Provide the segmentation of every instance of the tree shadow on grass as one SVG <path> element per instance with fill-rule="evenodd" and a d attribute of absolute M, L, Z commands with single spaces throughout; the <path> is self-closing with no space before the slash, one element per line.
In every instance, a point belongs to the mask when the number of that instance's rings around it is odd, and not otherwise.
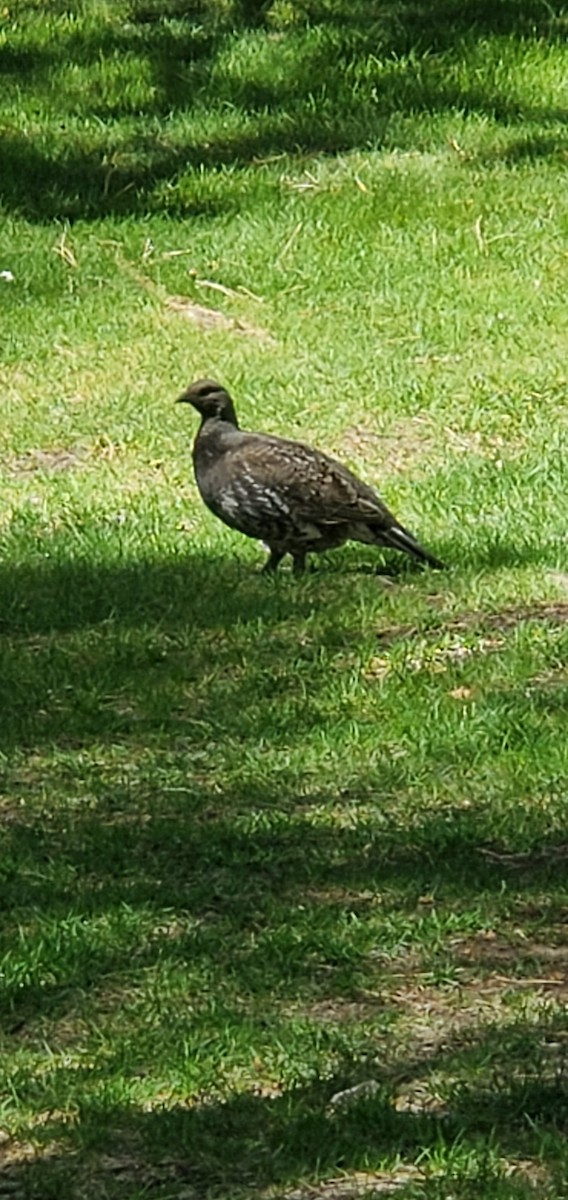
<path fill-rule="evenodd" d="M 443 587 L 455 564 L 477 570 L 521 567 L 540 564 L 552 568 L 563 552 L 562 539 L 511 541 L 484 527 L 481 517 L 468 537 L 466 546 L 455 538 L 431 549 L 446 562 L 446 570 L 432 571 L 413 558 L 372 547 L 349 545 L 324 556 L 311 555 L 307 574 L 300 580 L 283 566 L 275 576 L 262 575 L 266 553 L 259 547 L 258 561 L 189 551 L 174 558 L 142 557 L 121 562 L 120 543 L 115 544 L 116 559 L 110 566 L 79 555 L 67 537 L 42 537 L 40 543 L 28 544 L 20 561 L 0 561 L 0 631 L 4 636 L 67 633 L 113 621 L 128 628 L 162 620 L 174 629 L 191 625 L 197 630 L 228 629 L 237 622 L 247 624 L 266 620 L 270 624 L 305 618 L 316 609 L 329 605 L 330 624 L 346 602 L 341 584 L 355 574 L 381 576 L 403 583 L 414 578 Z M 93 541 L 108 544 L 110 531 L 90 525 Z M 15 525 L 10 536 L 19 535 Z"/>
<path fill-rule="evenodd" d="M 21 799 L 20 808 L 3 806 L 3 903 L 29 930 L 30 943 L 38 942 L 33 969 L 25 980 L 7 969 L 0 1002 L 0 1020 L 7 1031 L 44 1019 L 62 1019 L 91 993 L 95 997 L 120 988 L 126 962 L 137 973 L 189 969 L 231 1009 L 237 996 L 250 996 L 269 1013 L 274 1003 L 303 999 L 349 1000 L 382 987 L 397 956 L 404 954 L 410 930 L 422 941 L 430 970 L 448 970 L 451 961 L 521 978 L 555 967 L 554 954 L 543 949 L 544 931 L 538 941 L 482 942 L 471 961 L 437 932 L 438 908 L 421 908 L 421 897 L 435 894 L 440 912 L 462 912 L 481 903 L 491 911 L 499 908 L 504 886 L 521 895 L 527 911 L 533 907 L 541 930 L 562 925 L 562 886 L 566 870 L 565 844 L 559 835 L 548 835 L 544 819 L 533 833 L 539 851 L 522 856 L 483 852 L 495 841 L 492 817 L 481 809 L 434 813 L 411 829 L 392 812 L 393 780 L 385 780 L 384 789 L 298 796 L 297 779 L 278 786 L 255 778 L 224 790 L 199 784 L 192 776 L 192 755 L 179 756 L 175 775 L 175 753 L 147 772 L 144 781 L 117 782 L 109 772 L 71 765 L 69 754 L 59 777 L 43 766 L 44 803 L 37 812 L 29 803 L 34 783 L 33 766 L 6 782 Z M 349 934 L 349 920 L 372 925 L 381 913 L 382 897 L 396 898 L 397 918 L 394 927 L 378 933 L 373 948 Z M 147 915 L 140 928 L 121 922 L 120 910 Z M 168 912 L 180 920 L 173 935 L 160 928 Z M 344 828 L 335 814 L 343 809 L 352 813 L 352 828 Z M 37 913 L 49 919 L 51 932 L 35 930 Z M 4 946 L 12 945 L 13 931 L 8 920 Z M 107 918 L 115 936 L 101 936 Z"/>
<path fill-rule="evenodd" d="M 5 830 L 3 852 L 4 904 L 16 912 L 31 944 L 38 913 L 42 921 L 32 979 L 18 979 L 4 991 L 1 1020 L 7 1048 L 32 1047 L 52 1021 L 64 1030 L 101 997 L 105 1018 L 121 998 L 127 975 L 164 978 L 188 970 L 193 980 L 191 1003 L 172 1000 L 167 982 L 154 1022 L 165 1026 L 153 1070 L 160 1077 L 184 1040 L 209 1045 L 219 1025 L 237 1029 L 251 1003 L 260 1042 L 272 1025 L 279 1039 L 278 1006 L 294 1003 L 296 1019 L 318 1028 L 317 999 L 324 1000 L 341 1023 L 341 1007 L 363 995 L 388 994 L 394 942 L 376 940 L 371 954 L 346 932 L 346 913 L 360 925 L 392 894 L 402 921 L 428 922 L 416 901 L 433 888 L 442 907 L 500 900 L 507 868 L 476 853 L 487 835 L 483 817 L 467 811 L 459 821 L 433 816 L 411 832 L 395 820 L 380 821 L 381 795 L 372 819 L 351 828 L 313 827 L 303 819 L 311 806 L 329 805 L 329 794 L 300 799 L 284 786 L 279 794 L 259 782 L 232 794 L 198 788 L 191 781 L 171 791 L 149 776 L 144 784 L 108 788 L 108 780 L 90 778 L 88 806 L 50 807 L 31 819 L 22 808 Z M 105 1066 L 72 1067 L 73 1088 L 84 1074 L 87 1090 L 79 1116 L 69 1125 L 48 1114 L 37 1133 L 39 1143 L 66 1143 L 68 1152 L 8 1173 L 35 1194 L 50 1195 L 62 1171 L 78 1178 L 95 1171 L 106 1186 L 134 1184 L 141 1174 L 157 1187 L 173 1177 L 203 1188 L 267 1186 L 311 1174 L 355 1170 L 384 1155 L 410 1157 L 460 1137 L 478 1146 L 480 1137 L 496 1138 L 502 1152 L 528 1154 L 526 1138 L 537 1121 L 540 1132 L 564 1120 L 566 1098 L 559 1065 L 550 1055 L 566 1035 L 565 1021 L 551 1013 L 527 1025 L 513 1017 L 510 1030 L 473 1027 L 443 1034 L 440 1047 L 423 1054 L 411 1038 L 407 1051 L 393 1053 L 388 1020 L 368 1016 L 365 1056 L 343 1058 L 333 1077 L 265 1097 L 250 1091 L 219 1102 L 214 1095 L 149 1113 L 104 1094 Z M 547 852 L 512 875 L 527 904 L 534 898 L 541 930 L 561 923 L 564 867 L 550 838 Z M 494 940 L 483 941 L 483 976 L 492 973 L 511 988 L 550 968 L 543 949 L 525 938 L 507 951 Z M 395 1111 L 392 1091 L 403 1081 L 427 1080 L 432 1072 L 455 1080 L 457 1054 L 461 1085 L 453 1084 L 442 1118 Z M 326 1108 L 333 1093 L 370 1077 L 379 1081 L 382 1093 L 350 1114 Z M 147 1015 L 133 1012 L 127 1055 L 133 1075 L 152 1058 Z M 147 913 L 154 928 L 134 929 L 121 922 L 120 912 Z M 115 935 L 106 945 L 97 940 L 96 918 L 111 922 L 118 913 Z M 262 808 L 275 815 L 271 829 L 245 821 Z M 439 941 L 440 967 L 460 950 Z M 419 965 L 414 960 L 405 971 L 410 988 Z M 51 944 L 46 919 L 61 927 Z M 399 990 L 404 956 L 394 963 Z M 353 803 L 353 797 L 340 795 L 336 804 Z M 427 958 L 435 974 L 436 952 Z"/>
<path fill-rule="evenodd" d="M 567 144 L 558 133 L 549 135 L 540 127 L 565 121 L 567 113 L 519 103 L 509 91 L 452 82 L 451 73 L 477 42 L 492 36 L 554 38 L 562 36 L 562 4 L 439 5 L 393 4 L 306 5 L 302 10 L 312 33 L 302 40 L 296 27 L 266 34 L 267 63 L 249 52 L 237 70 L 221 66 L 237 35 L 270 22 L 271 4 L 240 4 L 224 23 L 217 10 L 177 4 L 133 7 L 128 21 L 64 31 L 58 39 L 29 50 L 8 45 L 0 49 L 0 72 L 43 105 L 55 91 L 58 70 L 69 62 L 86 71 L 136 55 L 151 78 L 145 99 L 127 85 L 117 87 L 95 78 L 74 88 L 57 85 L 58 119 L 48 134 L 29 135 L 6 127 L 1 138 L 2 167 L 0 195 L 6 207 L 38 222 L 63 217 L 88 219 L 155 210 L 209 217 L 241 207 L 246 201 L 241 180 L 224 178 L 218 192 L 205 188 L 198 172 L 250 167 L 256 160 L 275 155 L 330 154 L 389 143 L 390 119 L 454 111 L 475 112 L 506 125 L 539 125 L 523 143 L 539 156 L 560 153 Z M 198 117 L 198 135 L 165 136 L 163 121 L 180 114 Z M 353 91 L 351 77 L 357 64 L 369 63 L 371 56 L 376 65 Z M 98 124 L 87 140 L 72 124 L 81 115 Z M 241 113 L 240 129 L 228 133 L 226 114 Z M 203 118 L 217 112 L 216 128 Z M 283 53 L 287 70 L 276 69 Z"/>
<path fill-rule="evenodd" d="M 563 0 L 556 0 L 544 6 L 539 0 L 503 0 L 497 5 L 488 0 L 467 0 L 466 4 L 455 0 L 436 0 L 435 4 L 415 0 L 399 0 L 387 6 L 380 0 L 302 0 L 301 4 L 291 5 L 289 11 L 300 25 L 304 22 L 313 25 L 349 21 L 356 28 L 366 32 L 371 24 L 376 32 L 383 31 L 389 36 L 395 50 L 400 54 L 417 45 L 434 50 L 443 49 L 455 41 L 456 32 L 464 35 L 472 32 L 481 37 L 512 34 L 519 37 L 561 39 L 568 23 L 568 14 Z M 264 26 L 274 30 L 277 18 L 275 0 L 238 0 L 230 7 L 225 6 L 224 14 L 202 0 L 131 0 L 130 21 L 140 24 L 154 24 L 166 19 L 203 19 L 213 14 L 218 25 L 233 29 Z"/>
<path fill-rule="evenodd" d="M 482 851 L 497 840 L 492 815 L 484 804 L 430 811 L 426 781 L 419 801 L 425 815 L 408 822 L 403 809 L 411 783 L 404 761 L 387 753 L 355 784 L 333 792 L 303 775 L 289 755 L 330 720 L 326 702 L 335 679 L 324 655 L 350 646 L 344 586 L 335 588 L 333 572 L 317 580 L 263 580 L 238 567 L 193 556 L 187 560 L 106 567 L 57 563 L 0 570 L 0 602 L 8 641 L 3 670 L 2 876 L 6 958 L 0 1016 L 7 1049 L 22 1053 L 67 1036 L 87 1011 L 98 1028 L 125 1006 L 131 1015 L 126 1044 L 112 1050 L 135 1076 L 179 1073 L 179 1045 L 198 1055 L 210 1050 L 222 1079 L 220 1031 L 255 1022 L 253 1041 L 285 1040 L 287 1005 L 323 1045 L 335 1037 L 317 1015 L 317 1001 L 339 1010 L 363 994 L 377 995 L 363 1053 L 349 1053 L 338 1035 L 333 1073 L 296 1087 L 279 1085 L 273 1097 L 217 1087 L 197 1097 L 188 1076 L 188 1104 L 174 1103 L 154 1111 L 116 1096 L 113 1061 L 56 1063 L 46 1083 L 17 1076 L 28 1102 L 43 1113 L 35 1135 L 49 1156 L 9 1169 L 7 1177 L 22 1194 L 43 1199 L 63 1194 L 166 1195 L 186 1185 L 211 1194 L 295 1183 L 303 1177 L 363 1169 L 386 1156 L 413 1159 L 462 1138 L 473 1147 L 493 1137 L 503 1153 L 523 1153 L 535 1121 L 551 1131 L 566 1113 L 560 1081 L 550 1075 L 546 1046 L 564 1036 L 561 1018 L 468 1032 L 464 1087 L 453 1089 L 443 1117 L 397 1110 L 393 1097 L 400 1080 L 428 1079 L 434 1069 L 451 1077 L 464 1043 L 449 1037 L 439 1051 L 390 1053 L 391 963 L 411 946 L 442 974 L 464 958 L 437 928 L 438 912 L 501 911 L 504 877 L 536 909 L 541 931 L 554 931 L 562 921 L 563 860 L 546 805 L 534 814 L 533 836 L 542 853 L 513 868 Z M 331 1095 L 370 1076 L 380 1083 L 377 1095 L 349 1112 L 327 1108 Z M 513 982 L 544 968 L 530 940 L 513 945 L 506 969 Z M 136 988 L 155 978 L 155 1011 L 137 1010 Z M 435 745 L 426 755 L 424 779 L 436 785 L 440 764 Z M 490 939 L 484 969 L 503 973 L 503 962 Z M 67 1105 L 69 1096 L 81 1096 L 71 1123 L 52 1112 Z M 484 1074 L 471 1083 L 467 1064 L 484 1063 Z M 260 738 L 275 752 L 275 765 L 268 765 Z M 408 985 L 413 986 L 416 960 L 404 968 Z M 462 770 L 459 752 L 443 769 Z M 437 905 L 425 908 L 421 898 L 434 893 Z M 494 1088 L 486 1063 L 495 1064 Z M 184 980 L 181 993 L 167 982 Z"/>
<path fill-rule="evenodd" d="M 374 1185 L 372 1163 L 390 1161 L 398 1165 L 375 1180 L 396 1185 L 397 1195 L 446 1195 L 432 1190 L 437 1179 L 442 1188 L 451 1181 L 453 1196 L 525 1197 L 527 1181 L 510 1174 L 506 1183 L 502 1163 L 540 1157 L 544 1138 L 560 1146 L 568 1109 L 563 1079 L 551 1066 L 547 1046 L 566 1036 L 566 1021 L 559 1015 L 534 1023 L 516 1021 L 510 1029 L 483 1027 L 470 1031 L 467 1047 L 449 1035 L 440 1051 L 417 1056 L 407 1067 L 414 1080 L 452 1073 L 457 1049 L 463 1082 L 435 1112 L 396 1109 L 392 1073 L 373 1058 L 372 1034 L 367 1066 L 378 1086 L 372 1098 L 336 1108 L 328 1103 L 334 1094 L 361 1079 L 362 1066 L 345 1055 L 334 1076 L 270 1095 L 246 1093 L 219 1101 L 212 1097 L 193 1104 L 165 1106 L 150 1112 L 104 1100 L 84 1104 L 80 1116 L 70 1125 L 49 1114 L 38 1134 L 39 1156 L 33 1162 L 13 1165 L 5 1176 L 28 1197 L 58 1198 L 62 1182 L 77 1196 L 86 1194 L 173 1196 L 184 1186 L 208 1196 L 249 1195 L 270 1187 L 279 1195 L 301 1183 L 314 1196 L 319 1195 L 317 1182 L 340 1175 L 346 1185 L 354 1172 L 365 1172 L 349 1195 L 363 1195 Z M 415 1162 L 426 1168 L 405 1176 L 403 1165 Z M 46 1158 L 41 1157 L 41 1143 L 55 1145 Z M 428 1174 L 430 1155 L 437 1166 L 435 1178 Z"/>
<path fill-rule="evenodd" d="M 306 986 L 319 963 L 323 988 L 349 987 L 365 968 L 346 946 L 341 930 L 346 907 L 367 919 L 370 897 L 399 890 L 399 910 L 415 920 L 417 898 L 434 890 L 450 905 L 483 893 L 497 901 L 508 866 L 481 853 L 498 841 L 500 824 L 483 805 L 462 809 L 462 748 L 444 742 L 444 772 L 456 775 L 455 808 L 410 823 L 396 812 L 416 786 L 411 757 L 396 755 L 379 724 L 370 769 L 334 794 L 297 761 L 318 731 L 323 739 L 338 720 L 369 720 L 336 699 L 336 655 L 348 656 L 353 636 L 345 615 L 345 581 L 330 575 L 304 581 L 262 579 L 232 566 L 198 558 L 107 568 L 84 564 L 1 569 L 0 598 L 5 637 L 2 664 L 3 835 L 3 902 L 13 912 L 50 914 L 55 923 L 71 912 L 96 918 L 125 904 L 137 911 L 184 911 L 198 924 L 158 950 L 172 961 L 225 964 L 231 955 L 231 976 L 245 990 L 277 987 L 292 995 Z M 149 968 L 156 961 L 157 945 L 94 946 L 86 938 L 48 987 L 50 949 L 37 977 L 4 993 L 9 1014 L 67 1004 L 69 989 L 89 988 L 112 973 L 132 950 Z M 531 838 L 544 853 L 520 866 L 516 876 L 530 895 L 557 888 L 566 864 L 553 852 L 559 837 L 548 837 L 548 809 L 536 807 Z M 412 692 L 412 712 L 387 738 L 423 735 L 429 726 L 430 696 Z M 431 744 L 422 763 L 421 804 L 428 810 L 430 789 L 435 797 L 441 753 L 432 725 Z M 515 744 L 507 706 L 498 712 L 494 746 L 500 760 L 505 736 L 513 759 Z M 460 726 L 460 714 L 451 700 L 445 720 Z M 264 936 L 272 921 L 278 931 L 273 943 Z M 526 733 L 519 718 L 518 745 L 523 750 Z M 353 822 L 344 826 L 339 813 L 353 811 Z M 377 628 L 377 652 L 386 652 Z"/>
<path fill-rule="evenodd" d="M 329 698 L 334 688 L 335 658 L 351 654 L 352 635 L 345 590 L 358 575 L 359 587 L 382 586 L 380 562 L 363 564 L 356 548 L 322 561 L 300 582 L 286 571 L 273 578 L 261 576 L 256 567 L 193 554 L 169 560 L 143 560 L 109 566 L 86 561 L 65 562 L 69 541 L 43 539 L 41 560 L 0 566 L 0 628 L 4 637 L 0 691 L 4 711 L 0 743 L 7 751 L 57 744 L 70 750 L 101 740 L 116 738 L 133 747 L 158 745 L 166 728 L 173 744 L 195 750 L 205 743 L 254 745 L 261 733 L 285 742 L 288 732 L 295 743 L 329 724 Z M 485 545 L 468 546 L 468 566 L 474 569 L 540 563 L 548 553 L 551 566 L 558 547 L 532 544 L 513 549 L 502 543 Z M 427 603 L 428 587 L 443 588 L 446 574 L 394 559 L 388 565 L 393 588 L 418 585 Z M 387 614 L 384 641 L 377 621 L 376 650 L 422 635 L 420 624 L 397 628 Z M 444 623 L 438 609 L 424 608 L 428 634 L 443 635 Z M 508 611 L 503 628 L 513 628 L 523 620 L 522 605 L 512 622 Z M 400 782 L 400 767 L 393 763 L 383 778 Z M 444 547 L 442 551 L 449 562 L 458 556 Z M 527 620 L 540 617 L 528 606 Z M 553 607 L 542 619 L 554 619 Z"/>

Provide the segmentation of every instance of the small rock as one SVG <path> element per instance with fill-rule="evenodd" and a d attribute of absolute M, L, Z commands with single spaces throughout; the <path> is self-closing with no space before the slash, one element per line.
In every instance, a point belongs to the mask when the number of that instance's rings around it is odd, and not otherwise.
<path fill-rule="evenodd" d="M 340 1091 L 332 1096 L 329 1102 L 330 1109 L 336 1109 L 345 1107 L 360 1100 L 370 1098 L 380 1090 L 380 1086 L 377 1081 L 372 1079 L 363 1082 L 348 1089 Z"/>

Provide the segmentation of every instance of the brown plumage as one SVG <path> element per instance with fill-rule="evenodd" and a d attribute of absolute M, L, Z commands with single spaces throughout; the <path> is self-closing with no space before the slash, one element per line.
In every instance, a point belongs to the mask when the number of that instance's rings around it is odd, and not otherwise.
<path fill-rule="evenodd" d="M 275 571 L 285 554 L 291 554 L 295 573 L 304 571 L 306 554 L 335 548 L 350 540 L 393 548 L 407 553 L 436 568 L 444 565 L 421 546 L 397 520 L 373 490 L 333 458 L 301 442 L 240 430 L 232 400 L 227 391 L 216 381 L 203 379 L 192 383 L 179 398 L 180 402 L 191 403 L 201 416 L 201 424 L 193 446 L 194 470 L 199 491 L 208 508 L 227 525 L 266 544 L 270 552 L 264 570 Z"/>

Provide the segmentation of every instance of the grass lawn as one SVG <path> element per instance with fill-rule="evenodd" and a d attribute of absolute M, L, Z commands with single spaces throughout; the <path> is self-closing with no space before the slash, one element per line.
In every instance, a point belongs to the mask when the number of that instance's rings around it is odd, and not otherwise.
<path fill-rule="evenodd" d="M 9 0 L 0 13 L 0 303 L 2 504 L 0 510 L 0 1197 L 130 1200 L 358 1200 L 362 1196 L 460 1200 L 568 1197 L 567 666 L 568 11 L 555 1 L 473 3 L 359 0 Z M 219 524 L 198 501 L 189 454 L 197 419 L 173 399 L 198 375 L 218 377 L 234 395 L 243 426 L 304 438 L 336 454 L 379 489 L 395 512 L 450 569 L 434 573 L 361 545 L 324 555 L 305 578 L 259 576 L 263 550 Z"/>

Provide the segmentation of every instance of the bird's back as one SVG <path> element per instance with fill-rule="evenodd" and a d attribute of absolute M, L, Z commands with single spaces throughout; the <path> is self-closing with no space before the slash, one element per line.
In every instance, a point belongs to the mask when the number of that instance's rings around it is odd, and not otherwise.
<path fill-rule="evenodd" d="M 395 520 L 375 492 L 332 457 L 303 443 L 273 436 L 237 430 L 221 422 L 211 422 L 214 428 L 203 427 L 194 444 L 194 459 L 197 482 L 204 501 L 216 514 L 228 523 L 247 532 L 252 524 L 259 529 L 263 521 L 304 520 L 323 525 L 340 521 L 378 521 Z"/>

